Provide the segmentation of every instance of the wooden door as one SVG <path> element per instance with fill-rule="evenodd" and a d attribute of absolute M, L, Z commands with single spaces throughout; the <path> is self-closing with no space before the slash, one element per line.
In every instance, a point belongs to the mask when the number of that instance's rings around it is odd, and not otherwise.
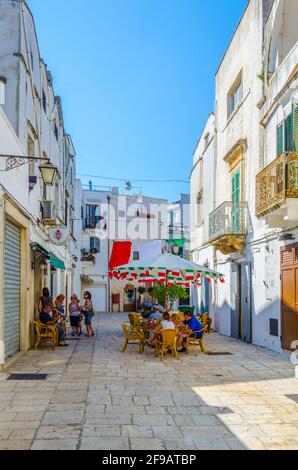
<path fill-rule="evenodd" d="M 136 308 L 136 289 L 130 289 L 130 288 L 124 290 L 124 312 L 135 312 Z"/>
<path fill-rule="evenodd" d="M 281 344 L 283 349 L 287 350 L 291 350 L 291 343 L 298 339 L 298 244 L 294 244 L 282 248 L 281 251 Z"/>

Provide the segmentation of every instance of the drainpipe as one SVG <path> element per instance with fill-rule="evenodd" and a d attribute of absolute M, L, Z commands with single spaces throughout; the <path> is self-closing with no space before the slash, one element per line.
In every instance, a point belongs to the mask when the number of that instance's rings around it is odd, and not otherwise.
<path fill-rule="evenodd" d="M 108 218 L 107 222 L 108 238 L 108 272 L 109 270 L 110 252 L 110 207 L 111 197 L 109 196 L 107 196 L 108 208 Z M 108 311 L 111 312 L 111 284 L 110 277 L 108 274 L 108 301 L 107 305 L 108 307 Z"/>

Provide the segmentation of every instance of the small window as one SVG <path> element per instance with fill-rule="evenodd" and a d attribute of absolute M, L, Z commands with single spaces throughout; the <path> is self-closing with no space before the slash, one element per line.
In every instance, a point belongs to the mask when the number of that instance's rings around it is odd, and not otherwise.
<path fill-rule="evenodd" d="M 173 214 L 173 224 L 179 224 L 180 222 L 180 216 L 178 211 L 175 211 Z"/>
<path fill-rule="evenodd" d="M 28 156 L 30 157 L 34 157 L 35 155 L 35 145 L 34 140 L 30 137 L 32 136 L 28 135 L 27 147 L 28 151 Z M 31 161 L 29 161 L 29 176 L 35 176 L 35 161 L 33 160 Z"/>
<path fill-rule="evenodd" d="M 138 251 L 134 251 L 133 254 L 133 261 L 139 261 L 140 259 L 140 255 Z"/>
<path fill-rule="evenodd" d="M 201 191 L 197 196 L 197 225 L 199 225 L 200 226 L 203 222 L 203 191 Z"/>
<path fill-rule="evenodd" d="M 45 114 L 47 110 L 47 104 L 46 95 L 43 89 L 42 92 L 42 104 Z"/>
<path fill-rule="evenodd" d="M 279 156 L 283 153 L 284 149 L 284 125 L 283 123 L 277 127 L 277 156 Z"/>
<path fill-rule="evenodd" d="M 59 135 L 58 129 L 56 121 L 54 121 L 54 133 L 57 141 L 58 141 Z"/>
<path fill-rule="evenodd" d="M 96 237 L 90 237 L 90 250 L 96 250 L 98 254 L 99 252 L 100 254 L 100 239 Z"/>
<path fill-rule="evenodd" d="M 228 117 L 238 108 L 242 101 L 243 95 L 243 88 L 242 75 L 240 75 L 240 76 L 232 87 L 228 94 L 227 100 L 228 108 Z"/>

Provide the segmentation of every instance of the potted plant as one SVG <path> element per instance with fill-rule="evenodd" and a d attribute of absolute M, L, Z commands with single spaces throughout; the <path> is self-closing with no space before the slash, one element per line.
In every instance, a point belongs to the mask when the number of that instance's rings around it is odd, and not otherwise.
<path fill-rule="evenodd" d="M 165 303 L 171 302 L 171 303 L 177 300 L 184 299 L 188 299 L 189 295 L 187 291 L 184 287 L 176 285 L 171 286 L 167 288 L 163 285 L 159 285 L 161 286 L 156 286 L 154 289 L 154 297 L 158 300 L 161 305 L 165 305 Z"/>

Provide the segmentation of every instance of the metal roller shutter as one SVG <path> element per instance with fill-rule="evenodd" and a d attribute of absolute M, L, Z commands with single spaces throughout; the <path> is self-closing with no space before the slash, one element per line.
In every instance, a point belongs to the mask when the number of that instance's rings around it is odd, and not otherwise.
<path fill-rule="evenodd" d="M 4 265 L 4 319 L 5 358 L 11 357 L 14 354 L 20 350 L 20 249 L 21 245 L 20 236 L 20 229 L 16 226 L 7 220 L 6 219 L 5 228 L 5 242 Z"/>

